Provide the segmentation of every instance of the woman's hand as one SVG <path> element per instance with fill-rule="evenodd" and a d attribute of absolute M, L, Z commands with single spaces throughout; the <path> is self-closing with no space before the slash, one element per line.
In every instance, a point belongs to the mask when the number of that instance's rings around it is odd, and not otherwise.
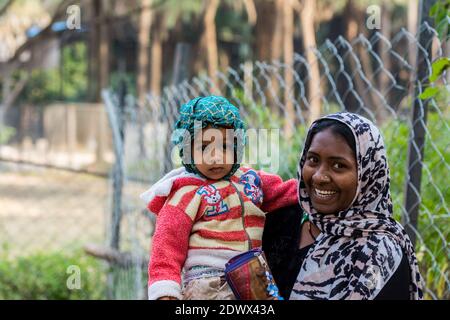
<path fill-rule="evenodd" d="M 177 298 L 169 296 L 164 296 L 157 299 L 158 300 L 178 300 Z"/>

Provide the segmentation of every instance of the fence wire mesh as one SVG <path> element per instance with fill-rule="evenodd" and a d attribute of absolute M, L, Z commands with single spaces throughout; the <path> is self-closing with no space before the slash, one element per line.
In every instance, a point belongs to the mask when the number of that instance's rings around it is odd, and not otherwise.
<path fill-rule="evenodd" d="M 435 30 L 424 22 L 416 36 L 403 29 L 389 40 L 376 31 L 371 37 L 360 35 L 350 42 L 341 36 L 334 40 L 327 40 L 319 47 L 310 49 L 302 55 L 295 53 L 292 65 L 279 61 L 263 62 L 248 62 L 210 77 L 204 74 L 164 88 L 161 96 L 148 95 L 144 103 L 128 95 L 124 103 L 123 171 L 124 175 L 123 198 L 124 215 L 134 221 L 121 231 L 121 250 L 132 250 L 137 256 L 148 257 L 154 219 L 143 211 L 144 204 L 138 199 L 138 195 L 172 168 L 181 164 L 176 151 L 170 143 L 170 135 L 181 105 L 194 97 L 215 94 L 223 95 L 239 108 L 249 128 L 280 128 L 278 173 L 285 178 L 295 177 L 299 155 L 302 149 L 308 124 L 318 116 L 342 110 L 346 110 L 366 116 L 381 128 L 386 142 L 391 170 L 391 190 L 393 198 L 395 218 L 402 222 L 416 240 L 416 248 L 421 270 L 426 282 L 426 297 L 430 299 L 450 299 L 449 265 L 449 245 L 450 217 L 448 207 L 450 192 L 447 181 L 450 163 L 449 148 L 450 122 L 448 74 L 441 78 L 441 94 L 433 99 L 423 101 L 418 98 L 431 72 L 431 62 L 449 53 L 449 41 L 439 41 Z M 105 92 L 103 97 L 112 110 L 120 110 L 118 98 L 113 92 Z M 411 167 L 418 164 L 421 175 L 419 183 L 413 181 Z M 415 135 L 417 125 L 423 130 L 424 147 Z M 408 188 L 417 196 L 408 204 L 405 199 Z M 417 221 L 410 220 L 413 207 L 419 208 Z M 256 167 L 265 168 L 263 163 L 251 163 Z M 413 116 L 414 107 L 419 116 Z M 141 289 L 146 283 L 139 283 Z M 137 293 L 143 291 L 135 287 Z"/>

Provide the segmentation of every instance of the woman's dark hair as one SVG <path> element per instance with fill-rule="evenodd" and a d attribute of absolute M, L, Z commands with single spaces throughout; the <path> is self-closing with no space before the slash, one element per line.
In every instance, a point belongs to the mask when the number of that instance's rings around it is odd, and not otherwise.
<path fill-rule="evenodd" d="M 327 129 L 331 129 L 334 134 L 337 134 L 344 138 L 347 143 L 352 150 L 356 158 L 356 146 L 355 139 L 353 133 L 350 128 L 341 122 L 336 120 L 330 119 L 325 119 L 315 123 L 311 130 L 309 138 L 307 142 L 308 149 L 310 145 L 314 136 L 318 133 Z"/>

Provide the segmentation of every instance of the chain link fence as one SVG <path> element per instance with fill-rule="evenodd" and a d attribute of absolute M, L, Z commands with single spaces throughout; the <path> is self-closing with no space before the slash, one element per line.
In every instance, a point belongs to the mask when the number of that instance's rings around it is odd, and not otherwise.
<path fill-rule="evenodd" d="M 450 119 L 448 73 L 440 79 L 441 92 L 436 98 L 422 101 L 418 97 L 427 82 L 433 61 L 449 53 L 450 41 L 439 41 L 435 30 L 424 22 L 416 36 L 403 29 L 389 40 L 377 32 L 369 37 L 360 35 L 350 42 L 341 36 L 334 40 L 326 40 L 320 47 L 308 49 L 303 55 L 295 54 L 292 65 L 278 61 L 266 62 L 248 62 L 210 77 L 201 75 L 164 88 L 161 97 L 149 95 L 144 103 L 129 95 L 104 91 L 103 96 L 113 131 L 117 161 L 113 176 L 114 184 L 113 211 L 109 236 L 116 249 L 129 252 L 134 259 L 111 284 L 121 288 L 117 297 L 127 291 L 126 297 L 141 298 L 145 291 L 146 271 L 140 273 L 136 267 L 146 262 L 155 218 L 148 214 L 138 196 L 168 171 L 180 164 L 177 153 L 169 141 L 181 105 L 194 97 L 215 94 L 223 95 L 239 108 L 250 128 L 280 129 L 280 138 L 277 142 L 279 165 L 276 172 L 285 178 L 295 177 L 298 161 L 309 122 L 318 116 L 342 110 L 346 110 L 364 115 L 381 128 L 386 142 L 391 172 L 391 192 L 393 197 L 395 218 L 402 222 L 415 243 L 421 271 L 426 281 L 426 299 L 450 299 L 449 267 L 450 193 L 447 179 L 450 165 Z M 257 162 L 250 165 L 265 169 L 265 164 Z"/>

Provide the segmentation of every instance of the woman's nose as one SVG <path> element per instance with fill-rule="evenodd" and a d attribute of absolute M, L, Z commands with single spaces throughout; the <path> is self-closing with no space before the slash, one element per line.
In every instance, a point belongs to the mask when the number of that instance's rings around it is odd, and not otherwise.
<path fill-rule="evenodd" d="M 327 172 L 324 170 L 319 169 L 313 176 L 313 181 L 318 184 L 323 183 L 327 183 L 331 182 L 331 179 Z"/>

